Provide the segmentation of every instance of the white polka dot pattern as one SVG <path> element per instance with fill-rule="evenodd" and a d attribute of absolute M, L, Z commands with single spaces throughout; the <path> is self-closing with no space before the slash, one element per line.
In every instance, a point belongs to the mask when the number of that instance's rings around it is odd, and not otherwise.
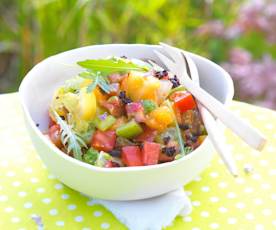
<path fill-rule="evenodd" d="M 25 128 L 21 110 L 16 93 L 8 96 L 0 97 L 0 108 L 4 108 L 5 113 L 0 113 L 0 120 L 5 120 L 5 125 L 0 130 L 0 204 L 2 229 L 36 229 L 40 223 L 48 229 L 80 229 L 84 230 L 101 229 L 114 229 L 122 230 L 126 229 L 113 215 L 101 206 L 93 204 L 93 200 L 65 186 L 43 166 L 32 145 Z M 222 161 L 215 155 L 211 165 L 199 176 L 186 186 L 186 193 L 192 201 L 193 211 L 189 216 L 177 217 L 168 229 L 190 229 L 194 230 L 211 229 L 239 229 L 240 225 L 245 229 L 274 229 L 276 225 L 276 186 L 275 182 L 276 168 L 276 133 L 276 113 L 247 105 L 235 102 L 232 108 L 263 131 L 269 140 L 267 145 L 262 153 L 251 149 L 240 141 L 232 134 L 226 131 L 226 140 L 237 161 L 240 171 L 240 176 L 235 179 L 230 176 L 224 168 Z M 250 166 L 247 174 L 243 169 Z M 36 215 L 36 221 L 30 219 Z"/>

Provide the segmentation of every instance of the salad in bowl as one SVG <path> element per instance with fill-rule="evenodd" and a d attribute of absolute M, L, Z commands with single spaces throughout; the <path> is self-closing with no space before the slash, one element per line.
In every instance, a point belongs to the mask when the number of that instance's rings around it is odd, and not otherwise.
<path fill-rule="evenodd" d="M 184 88 L 180 86 L 177 78 L 169 72 L 159 67 L 160 63 L 155 51 L 163 52 L 161 46 L 141 44 L 106 44 L 89 46 L 66 51 L 45 59 L 32 68 L 22 81 L 19 91 L 19 97 L 22 105 L 25 123 L 36 152 L 49 171 L 67 186 L 84 194 L 97 198 L 112 200 L 133 200 L 149 198 L 163 194 L 176 189 L 186 184 L 206 168 L 211 160 L 214 151 L 201 120 L 195 100 Z M 233 84 L 229 75 L 220 67 L 204 57 L 189 53 L 198 69 L 201 86 L 224 104 L 230 102 L 233 96 Z"/>
<path fill-rule="evenodd" d="M 66 154 L 76 159 L 95 166 L 108 168 L 121 167 L 144 166 L 160 164 L 177 160 L 194 150 L 201 144 L 207 135 L 198 110 L 196 102 L 192 95 L 179 83 L 179 79 L 174 75 L 151 61 L 114 56 L 109 58 L 82 60 L 77 62 L 83 71 L 69 79 L 56 89 L 49 106 L 49 114 L 50 120 L 47 134 L 52 142 Z"/>

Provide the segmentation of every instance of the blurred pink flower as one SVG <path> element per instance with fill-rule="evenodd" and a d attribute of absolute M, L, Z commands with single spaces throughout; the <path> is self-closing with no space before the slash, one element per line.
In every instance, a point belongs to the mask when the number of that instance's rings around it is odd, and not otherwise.
<path fill-rule="evenodd" d="M 197 29 L 195 33 L 200 36 L 208 36 L 219 37 L 223 36 L 224 32 L 224 25 L 222 21 L 218 20 L 212 20 L 202 25 Z"/>
<path fill-rule="evenodd" d="M 276 108 L 276 62 L 268 55 L 266 55 L 261 59 L 257 61 L 253 61 L 250 54 L 247 51 L 240 48 L 233 48 L 230 52 L 229 62 L 223 63 L 223 67 L 229 72 L 235 82 L 237 96 L 242 100 L 253 101 L 259 101 L 259 104 L 261 104 L 271 108 Z"/>
<path fill-rule="evenodd" d="M 251 62 L 251 54 L 247 51 L 243 49 L 239 48 L 234 48 L 230 50 L 230 62 L 234 64 L 238 64 L 242 65 L 247 64 L 250 62 Z"/>
<path fill-rule="evenodd" d="M 267 0 L 266 1 L 258 0 L 248 1 L 240 8 L 239 16 L 234 24 L 230 26 L 227 30 L 228 30 L 228 37 L 231 38 L 231 31 L 240 31 L 237 34 L 253 31 L 258 31 L 262 33 L 266 36 L 267 41 L 271 43 L 276 43 L 276 2 Z"/>

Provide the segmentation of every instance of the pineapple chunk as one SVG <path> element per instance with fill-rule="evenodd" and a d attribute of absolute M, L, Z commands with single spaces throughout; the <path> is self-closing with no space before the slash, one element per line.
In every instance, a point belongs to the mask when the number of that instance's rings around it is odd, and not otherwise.
<path fill-rule="evenodd" d="M 162 131 L 166 129 L 167 127 L 168 126 L 173 123 L 173 116 L 171 112 L 168 107 L 164 106 L 161 106 L 152 111 L 148 116 L 148 118 L 146 121 L 146 125 L 153 129 L 157 129 L 158 131 Z"/>
<path fill-rule="evenodd" d="M 159 89 L 160 85 L 160 81 L 154 77 L 152 76 L 144 76 L 140 74 L 142 73 L 136 72 L 131 72 L 124 80 L 122 84 L 122 90 L 126 91 L 127 96 L 131 98 L 134 101 L 138 101 L 143 99 L 147 99 L 152 100 L 156 102 L 157 100 L 157 90 Z"/>
<path fill-rule="evenodd" d="M 96 114 L 96 98 L 94 92 L 87 93 L 87 87 L 82 87 L 84 88 L 81 88 L 79 96 L 79 113 L 80 119 L 86 120 L 90 120 L 94 118 Z"/>

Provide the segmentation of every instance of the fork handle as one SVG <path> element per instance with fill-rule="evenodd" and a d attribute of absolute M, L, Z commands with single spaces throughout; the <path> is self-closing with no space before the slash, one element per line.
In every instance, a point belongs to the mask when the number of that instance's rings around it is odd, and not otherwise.
<path fill-rule="evenodd" d="M 191 92 L 198 101 L 205 107 L 216 117 L 237 135 L 242 139 L 249 145 L 258 150 L 260 150 L 264 147 L 266 140 L 262 133 L 260 132 L 249 124 L 241 119 L 229 110 L 224 107 L 224 105 L 188 78 L 182 75 L 182 81 L 187 90 Z"/>
<path fill-rule="evenodd" d="M 232 154 L 222 138 L 224 138 L 224 135 L 216 122 L 214 118 L 206 108 L 204 108 L 199 102 L 198 107 L 200 112 L 205 126 L 208 133 L 208 137 L 209 137 L 217 152 L 229 171 L 234 177 L 238 176 L 238 172 L 237 167 Z"/>

